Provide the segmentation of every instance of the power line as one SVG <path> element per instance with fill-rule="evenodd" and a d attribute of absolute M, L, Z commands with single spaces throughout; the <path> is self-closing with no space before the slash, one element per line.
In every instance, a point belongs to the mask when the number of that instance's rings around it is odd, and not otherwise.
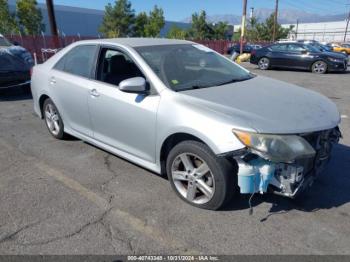
<path fill-rule="evenodd" d="M 298 5 L 294 3 L 296 2 L 289 2 L 289 0 L 283 0 L 283 3 L 290 6 L 298 9 L 299 10 L 304 10 L 308 9 L 308 12 L 315 12 L 313 11 L 318 10 L 324 12 L 330 13 L 330 11 L 329 9 L 325 9 L 321 8 L 318 6 L 311 6 L 309 1 L 306 5 L 305 1 L 302 5 Z M 339 13 L 333 11 L 333 14 Z"/>

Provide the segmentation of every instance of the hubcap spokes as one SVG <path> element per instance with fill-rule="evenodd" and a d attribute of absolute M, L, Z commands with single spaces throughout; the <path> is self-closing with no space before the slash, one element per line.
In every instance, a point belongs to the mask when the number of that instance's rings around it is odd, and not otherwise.
<path fill-rule="evenodd" d="M 323 73 L 325 70 L 325 65 L 322 63 L 316 63 L 314 69 L 315 72 L 319 73 Z"/>
<path fill-rule="evenodd" d="M 58 134 L 60 130 L 58 113 L 57 112 L 54 107 L 50 104 L 48 104 L 45 109 L 45 118 L 47 125 L 49 129 L 52 134 L 56 135 Z"/>
<path fill-rule="evenodd" d="M 268 67 L 268 60 L 263 58 L 263 60 L 262 58 L 259 62 L 259 65 L 261 69 L 267 69 Z"/>
<path fill-rule="evenodd" d="M 214 178 L 210 169 L 205 161 L 204 161 L 196 155 L 191 153 L 181 153 L 174 161 L 172 167 L 172 178 L 174 182 L 175 186 L 179 193 L 189 201 L 198 204 L 203 204 L 209 202 L 212 197 L 213 197 L 215 189 Z"/>

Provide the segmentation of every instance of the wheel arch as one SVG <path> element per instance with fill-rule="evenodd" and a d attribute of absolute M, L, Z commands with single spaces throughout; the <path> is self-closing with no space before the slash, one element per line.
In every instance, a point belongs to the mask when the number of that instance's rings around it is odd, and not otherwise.
<path fill-rule="evenodd" d="M 195 135 L 185 132 L 178 132 L 170 135 L 164 140 L 160 148 L 159 157 L 161 174 L 164 175 L 166 174 L 166 160 L 169 153 L 173 147 L 182 142 L 191 140 L 203 143 L 204 144 L 211 148 L 204 140 Z"/>
<path fill-rule="evenodd" d="M 324 58 L 322 57 L 318 57 L 320 58 L 317 58 L 311 62 L 311 64 L 309 68 L 309 69 L 312 73 L 312 68 L 315 63 L 321 61 L 325 63 L 327 67 L 326 72 L 327 73 L 329 69 L 329 65 L 328 61 Z"/>
<path fill-rule="evenodd" d="M 47 94 L 42 94 L 39 99 L 38 102 L 41 116 L 40 114 L 40 118 L 43 119 L 44 114 L 43 113 L 43 107 L 45 100 L 50 98 L 51 99 Z"/>

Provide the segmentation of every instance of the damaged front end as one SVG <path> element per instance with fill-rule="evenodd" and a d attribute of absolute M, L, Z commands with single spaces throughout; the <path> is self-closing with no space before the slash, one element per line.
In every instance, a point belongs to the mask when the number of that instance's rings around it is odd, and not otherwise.
<path fill-rule="evenodd" d="M 242 194 L 253 194 L 257 192 L 264 193 L 268 191 L 284 196 L 293 198 L 307 187 L 311 185 L 317 176 L 323 169 L 329 161 L 333 144 L 338 143 L 341 133 L 338 127 L 332 129 L 304 134 L 296 135 L 271 135 L 251 134 L 238 131 L 233 131 L 239 140 L 247 146 L 246 150 L 241 151 L 233 157 L 238 163 L 238 185 Z"/>

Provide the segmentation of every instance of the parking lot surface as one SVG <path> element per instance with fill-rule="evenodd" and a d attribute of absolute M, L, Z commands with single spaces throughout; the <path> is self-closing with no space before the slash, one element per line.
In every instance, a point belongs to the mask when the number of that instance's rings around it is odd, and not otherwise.
<path fill-rule="evenodd" d="M 253 200 L 254 214 L 248 215 L 248 196 L 237 196 L 225 210 L 213 212 L 195 208 L 183 202 L 175 195 L 166 179 L 97 148 L 74 138 L 63 141 L 56 140 L 50 136 L 42 120 L 34 115 L 31 97 L 16 89 L 0 92 L 0 254 L 350 254 L 350 82 L 350 72 L 336 74 L 316 75 L 308 72 L 288 71 L 260 71 L 248 63 L 242 63 L 252 72 L 293 83 L 322 93 L 336 103 L 342 115 L 341 129 L 344 137 L 334 149 L 334 156 L 325 172 L 307 193 L 296 201 L 272 195 L 256 195 Z"/>

